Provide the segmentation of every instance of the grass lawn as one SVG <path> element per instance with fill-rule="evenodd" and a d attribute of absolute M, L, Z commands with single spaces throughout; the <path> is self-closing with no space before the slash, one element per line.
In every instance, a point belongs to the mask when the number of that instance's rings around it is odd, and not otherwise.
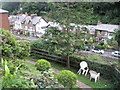
<path fill-rule="evenodd" d="M 77 74 L 77 70 L 71 68 L 70 70 L 76 74 L 77 75 L 77 79 L 89 86 L 93 88 L 114 88 L 113 84 L 109 81 L 102 78 L 100 78 L 100 80 L 95 83 L 94 81 L 90 81 L 89 76 L 79 75 Z M 52 66 L 53 67 L 59 70 L 65 70 L 68 68 L 65 66 L 63 66 L 57 63 L 55 63 L 51 62 Z M 27 58 L 26 59 L 34 61 L 37 61 L 37 59 L 34 59 L 29 57 Z"/>

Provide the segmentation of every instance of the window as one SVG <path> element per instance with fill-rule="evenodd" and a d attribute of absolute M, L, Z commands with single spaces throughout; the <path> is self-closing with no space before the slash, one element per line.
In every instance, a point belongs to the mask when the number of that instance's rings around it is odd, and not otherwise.
<path fill-rule="evenodd" d="M 28 28 L 26 25 L 25 27 L 26 31 Z"/>
<path fill-rule="evenodd" d="M 41 29 L 46 29 L 48 27 L 44 26 L 46 27 L 41 27 Z"/>
<path fill-rule="evenodd" d="M 38 27 L 38 30 L 42 29 L 40 28 L 42 27 Z"/>
<path fill-rule="evenodd" d="M 113 36 L 113 33 L 109 33 L 109 36 Z"/>

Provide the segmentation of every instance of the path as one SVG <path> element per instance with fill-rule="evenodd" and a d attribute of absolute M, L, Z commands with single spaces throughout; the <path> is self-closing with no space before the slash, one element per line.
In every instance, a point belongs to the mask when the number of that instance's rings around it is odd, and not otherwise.
<path fill-rule="evenodd" d="M 77 81 L 76 85 L 80 87 L 81 88 L 83 89 L 81 90 L 86 90 L 86 88 L 89 88 L 89 90 L 93 90 L 91 87 L 85 84 L 78 80 Z M 57 69 L 55 68 L 52 68 L 53 71 L 58 74 L 59 73 L 61 72 Z M 24 61 L 34 64 L 36 63 L 34 61 L 26 60 Z"/>

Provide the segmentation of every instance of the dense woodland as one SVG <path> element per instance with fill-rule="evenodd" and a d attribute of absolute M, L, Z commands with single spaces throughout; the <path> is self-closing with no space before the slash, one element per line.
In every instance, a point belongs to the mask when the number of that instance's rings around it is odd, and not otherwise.
<path fill-rule="evenodd" d="M 82 24 L 97 24 L 98 19 L 99 20 L 103 23 L 110 24 L 120 24 L 120 14 L 119 10 L 120 6 L 120 2 L 97 2 L 99 3 L 91 2 L 72 2 L 66 3 L 60 2 L 62 3 L 56 3 L 38 2 L 4 2 L 2 4 L 2 8 L 8 10 L 9 12 L 9 14 L 18 14 L 27 12 L 29 15 L 35 13 L 40 16 L 50 18 L 48 19 L 54 18 L 52 19 L 60 21 L 62 16 L 62 20 L 67 19 L 71 21 L 72 22 Z M 20 9 L 21 8 L 23 9 Z"/>

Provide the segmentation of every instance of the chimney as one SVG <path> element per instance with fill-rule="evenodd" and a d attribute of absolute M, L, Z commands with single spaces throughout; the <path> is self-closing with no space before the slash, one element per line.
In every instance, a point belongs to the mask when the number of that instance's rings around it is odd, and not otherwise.
<path fill-rule="evenodd" d="M 102 24 L 102 23 L 99 19 L 97 25 Z"/>
<path fill-rule="evenodd" d="M 38 15 L 36 14 L 31 14 L 31 17 L 32 19 Z"/>
<path fill-rule="evenodd" d="M 28 16 L 27 12 L 26 11 L 25 15 Z"/>

